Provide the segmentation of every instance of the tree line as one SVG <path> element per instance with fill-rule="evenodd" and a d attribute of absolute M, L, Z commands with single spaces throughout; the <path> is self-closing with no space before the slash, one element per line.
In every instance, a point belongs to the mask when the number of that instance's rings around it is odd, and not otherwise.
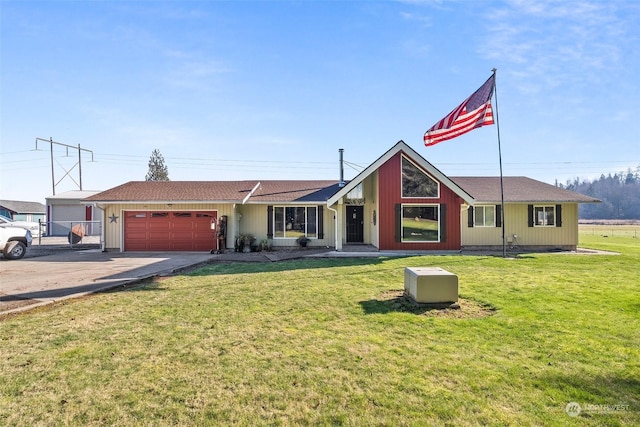
<path fill-rule="evenodd" d="M 565 186 L 561 184 L 558 186 L 601 200 L 601 203 L 579 204 L 579 219 L 640 219 L 640 164 L 635 170 L 629 169 L 625 172 L 606 175 L 602 174 L 598 180 L 582 180 L 576 177 L 573 181 L 568 180 Z"/>

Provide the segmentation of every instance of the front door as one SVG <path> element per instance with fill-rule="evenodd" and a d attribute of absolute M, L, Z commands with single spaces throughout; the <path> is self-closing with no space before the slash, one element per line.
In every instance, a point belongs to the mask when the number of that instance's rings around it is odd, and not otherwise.
<path fill-rule="evenodd" d="M 348 205 L 346 208 L 346 243 L 363 243 L 364 227 L 364 206 L 354 206 Z"/>

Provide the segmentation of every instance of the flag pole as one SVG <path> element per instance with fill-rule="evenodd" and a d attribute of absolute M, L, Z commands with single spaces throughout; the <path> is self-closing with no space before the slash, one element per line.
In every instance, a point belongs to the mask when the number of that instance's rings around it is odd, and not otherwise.
<path fill-rule="evenodd" d="M 499 122 L 498 111 L 498 103 L 497 92 L 496 75 L 497 69 L 493 67 L 492 71 L 494 75 L 494 85 L 495 107 L 495 121 L 497 130 L 497 134 L 499 154 L 500 181 L 501 203 L 501 215 L 502 237 L 502 246 L 503 258 L 506 258 L 506 245 L 505 224 L 504 215 L 505 217 L 504 197 L 503 174 L 502 164 L 501 145 Z"/>

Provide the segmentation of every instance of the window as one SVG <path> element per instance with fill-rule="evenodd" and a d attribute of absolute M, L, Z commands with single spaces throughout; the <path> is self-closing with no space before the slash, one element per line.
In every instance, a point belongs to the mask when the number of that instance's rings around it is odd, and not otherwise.
<path fill-rule="evenodd" d="M 408 159 L 402 156 L 402 198 L 435 198 L 439 197 L 439 183 L 432 178 Z"/>
<path fill-rule="evenodd" d="M 364 184 L 360 183 L 354 187 L 345 197 L 345 203 L 352 205 L 365 205 L 365 199 L 363 193 L 363 185 Z"/>
<path fill-rule="evenodd" d="M 534 206 L 534 226 L 538 227 L 551 226 L 555 226 L 555 206 Z"/>
<path fill-rule="evenodd" d="M 315 238 L 318 236 L 317 209 L 315 206 L 311 207 L 281 207 L 275 206 L 273 209 L 273 222 L 274 226 L 273 235 L 274 238 L 297 238 L 301 236 L 305 236 L 311 238 Z"/>
<path fill-rule="evenodd" d="M 492 205 L 486 206 L 474 206 L 474 222 L 476 227 L 496 227 L 496 207 Z"/>
<path fill-rule="evenodd" d="M 439 205 L 402 205 L 402 218 L 401 222 L 402 232 L 402 242 L 437 242 L 440 240 L 439 219 Z"/>

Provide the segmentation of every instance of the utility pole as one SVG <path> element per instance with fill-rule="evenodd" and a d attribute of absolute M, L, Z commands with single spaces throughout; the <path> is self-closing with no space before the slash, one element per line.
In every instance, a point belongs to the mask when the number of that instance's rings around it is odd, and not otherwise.
<path fill-rule="evenodd" d="M 49 139 L 37 138 L 35 140 L 36 145 L 35 149 L 38 150 L 38 141 L 46 142 L 50 144 L 51 169 L 52 187 L 53 195 L 56 195 L 56 187 L 65 177 L 69 176 L 72 181 L 79 187 L 79 190 L 83 190 L 82 185 L 82 150 L 91 154 L 91 162 L 94 162 L 93 151 L 81 148 L 79 143 L 77 147 L 54 141 L 53 141 L 51 137 Z M 55 181 L 54 160 L 54 153 L 53 148 L 54 144 L 59 146 L 66 147 L 67 157 L 69 152 L 69 148 L 78 150 L 78 162 L 75 164 L 68 170 L 61 165 L 61 166 L 66 172 L 58 182 Z M 78 181 L 75 180 L 70 174 L 77 165 L 78 167 Z"/>

